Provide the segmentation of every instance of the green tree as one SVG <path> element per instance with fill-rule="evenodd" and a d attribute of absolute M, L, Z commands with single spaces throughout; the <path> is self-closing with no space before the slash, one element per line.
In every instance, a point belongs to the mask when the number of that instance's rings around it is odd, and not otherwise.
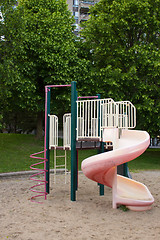
<path fill-rule="evenodd" d="M 10 92 L 10 96 L 8 98 L 9 107 L 12 112 L 19 112 L 23 109 L 34 112 L 37 116 L 37 127 L 41 132 L 43 118 L 44 102 L 44 86 L 47 84 L 67 84 L 74 80 L 77 80 L 78 70 L 85 65 L 83 62 L 78 60 L 77 51 L 75 44 L 75 36 L 73 32 L 74 26 L 74 19 L 69 11 L 65 0 L 20 0 L 18 5 L 16 8 L 12 6 L 8 9 L 3 11 L 4 19 L 4 28 L 3 32 L 5 37 L 5 45 L 3 57 L 3 82 L 5 82 L 5 88 Z M 69 106 L 70 94 L 67 95 L 64 89 L 61 90 L 55 89 L 53 98 L 56 104 L 54 104 L 56 113 L 60 111 L 60 105 L 62 110 L 68 106 Z M 60 102 L 58 106 L 57 100 Z"/>
<path fill-rule="evenodd" d="M 159 131 L 160 127 L 160 52 L 159 48 L 160 44 L 160 0 L 102 0 L 90 9 L 90 18 L 85 25 L 81 34 L 85 40 L 84 43 L 85 47 L 90 51 L 90 57 L 92 64 L 92 72 L 96 83 L 102 94 L 105 96 L 111 97 L 116 100 L 130 100 L 137 108 L 137 127 L 143 129 L 148 130 L 152 137 L 156 136 Z"/>
<path fill-rule="evenodd" d="M 5 27 L 4 20 L 5 12 L 8 12 L 9 10 L 16 2 L 15 0 L 0 0 L 0 129 L 4 127 L 3 120 L 5 108 L 7 112 L 7 97 L 11 96 L 9 90 L 8 92 L 5 86 L 5 76 L 6 76 L 5 72 L 5 68 L 3 64 L 4 63 L 4 59 L 6 52 L 5 53 L 6 43 L 4 39 L 4 31 Z"/>

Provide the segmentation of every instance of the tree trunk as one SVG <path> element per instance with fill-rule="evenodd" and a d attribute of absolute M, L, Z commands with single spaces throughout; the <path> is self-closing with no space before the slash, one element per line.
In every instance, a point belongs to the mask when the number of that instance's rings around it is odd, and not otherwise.
<path fill-rule="evenodd" d="M 43 111 L 39 112 L 38 111 L 37 118 L 37 125 L 36 138 L 39 139 L 43 139 Z"/>

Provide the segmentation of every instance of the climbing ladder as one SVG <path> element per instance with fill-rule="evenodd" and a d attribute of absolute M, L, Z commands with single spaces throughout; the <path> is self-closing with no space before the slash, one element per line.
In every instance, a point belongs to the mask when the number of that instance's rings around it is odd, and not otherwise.
<path fill-rule="evenodd" d="M 49 147 L 50 149 L 54 149 L 54 181 L 56 184 L 56 179 L 57 169 L 59 169 L 63 168 L 65 172 L 65 182 L 66 184 L 67 166 L 67 156 L 66 149 L 69 148 L 70 150 L 70 140 L 71 136 L 70 131 L 70 126 L 71 114 L 65 114 L 63 118 L 63 136 L 64 140 L 62 148 L 58 146 L 58 117 L 55 115 L 50 115 L 50 135 L 49 139 L 50 139 L 49 143 Z M 58 150 L 64 151 L 64 154 L 58 155 Z M 64 162 L 62 163 L 58 164 L 60 163 L 58 162 Z"/>
<path fill-rule="evenodd" d="M 64 151 L 64 155 L 57 155 L 57 150 L 55 147 L 54 152 L 54 181 L 56 184 L 56 177 L 57 169 L 64 168 L 65 174 L 65 184 L 66 184 L 67 168 L 67 154 L 65 149 Z M 62 164 L 57 163 L 60 161 L 58 161 L 59 159 L 62 160 L 63 158 L 64 163 Z"/>

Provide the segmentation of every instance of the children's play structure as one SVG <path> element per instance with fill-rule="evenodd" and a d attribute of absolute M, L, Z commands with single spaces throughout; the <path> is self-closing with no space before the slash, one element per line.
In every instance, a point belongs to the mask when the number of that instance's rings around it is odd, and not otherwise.
<path fill-rule="evenodd" d="M 66 151 L 71 149 L 71 201 L 76 201 L 76 192 L 78 189 L 78 149 L 99 149 L 100 153 L 83 160 L 81 168 L 86 177 L 98 183 L 100 190 L 100 195 L 104 195 L 104 185 L 112 188 L 113 208 L 117 208 L 118 205 L 126 205 L 130 210 L 141 211 L 150 209 L 154 201 L 154 199 L 147 187 L 143 184 L 125 176 L 117 174 L 117 166 L 121 165 L 125 167 L 125 164 L 141 155 L 147 148 L 150 142 L 150 137 L 148 133 L 144 131 L 132 130 L 136 125 L 136 110 L 133 104 L 128 101 L 123 101 L 115 102 L 112 98 L 100 99 L 99 93 L 95 96 L 78 97 L 78 94 L 76 90 L 76 82 L 72 82 L 71 85 L 49 85 L 45 87 L 45 132 L 44 151 L 37 153 L 31 155 L 31 158 L 40 159 L 40 162 L 32 165 L 30 169 L 38 170 L 39 172 L 32 175 L 31 179 L 38 182 L 30 189 L 38 194 L 30 199 L 35 202 L 36 197 L 44 196 L 46 200 L 47 193 L 49 195 L 50 177 L 50 150 L 54 149 L 54 174 L 56 174 L 56 169 L 59 167 L 64 167 L 66 174 Z M 71 113 L 64 114 L 63 119 L 63 146 L 58 146 L 58 117 L 55 115 L 51 115 L 50 110 L 51 91 L 60 87 L 67 87 L 71 88 Z M 58 157 L 56 151 L 59 149 L 64 150 L 64 161 L 64 165 L 58 165 Z M 44 191 L 35 190 L 42 185 L 44 185 Z M 44 163 L 44 169 L 39 169 L 37 165 Z M 44 179 L 37 178 L 40 174 L 44 174 Z M 110 147 L 114 149 L 111 151 L 105 151 Z M 40 154 L 44 154 L 43 158 Z"/>

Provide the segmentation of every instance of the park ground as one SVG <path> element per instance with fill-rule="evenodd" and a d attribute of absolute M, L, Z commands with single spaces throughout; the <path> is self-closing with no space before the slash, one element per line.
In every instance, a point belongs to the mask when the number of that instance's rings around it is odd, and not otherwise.
<path fill-rule="evenodd" d="M 77 195 L 77 202 L 70 202 L 70 175 L 67 176 L 67 184 L 64 184 L 65 179 L 64 175 L 57 175 L 55 185 L 53 175 L 51 175 L 51 190 L 46 201 L 44 199 L 42 204 L 34 203 L 29 200 L 32 194 L 29 189 L 34 183 L 27 178 L 16 178 L 0 179 L 0 239 L 17 240 L 61 240 L 65 239 L 74 240 L 87 240 L 91 239 L 96 240 L 113 240 L 122 239 L 139 240 L 143 239 L 148 240 L 160 240 L 160 171 L 153 170 L 151 171 L 140 171 L 132 173 L 132 178 L 145 184 L 149 189 L 155 199 L 155 203 L 152 205 L 152 209 L 148 211 L 142 212 L 125 211 L 121 208 L 116 209 L 112 209 L 112 201 L 111 188 L 105 187 L 105 196 L 99 196 L 98 187 L 96 183 L 88 179 L 81 173 L 79 176 L 79 189 Z"/>

